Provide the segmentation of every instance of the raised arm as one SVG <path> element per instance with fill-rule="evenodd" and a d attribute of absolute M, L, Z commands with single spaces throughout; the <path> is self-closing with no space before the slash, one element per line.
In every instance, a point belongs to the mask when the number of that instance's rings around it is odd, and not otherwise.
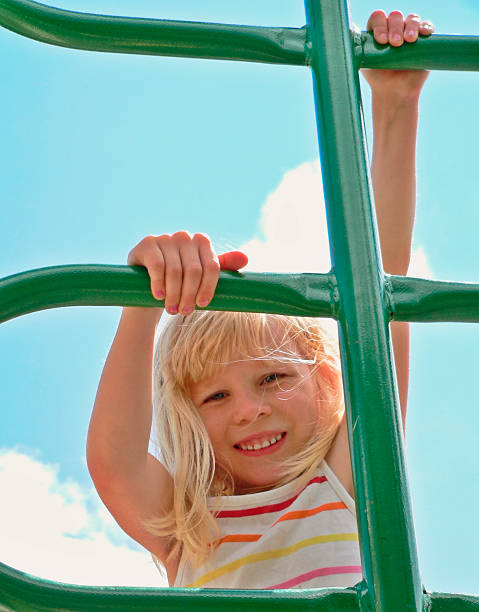
<path fill-rule="evenodd" d="M 125 308 L 102 374 L 90 423 L 87 445 L 87 459 L 90 473 L 101 498 L 124 531 L 165 562 L 169 551 L 168 538 L 161 539 L 152 535 L 144 526 L 144 521 L 167 513 L 171 510 L 173 495 L 172 480 L 168 472 L 158 460 L 148 453 L 152 416 L 152 366 L 155 330 L 162 313 L 162 308 Z M 131 252 L 128 259 L 129 265 L 144 265 L 150 274 L 152 294 L 158 299 L 165 299 L 166 308 L 171 314 L 192 312 L 196 304 L 206 306 L 213 297 L 220 269 L 238 269 L 246 264 L 246 257 L 240 253 L 227 253 L 217 258 L 207 237 L 200 234 L 191 237 L 186 231 L 171 235 L 151 236 L 141 241 Z"/>
<path fill-rule="evenodd" d="M 427 71 L 364 70 L 363 74 L 371 87 L 374 137 L 371 170 L 384 271 L 394 275 L 406 275 L 410 260 L 416 201 L 416 145 L 419 96 L 428 75 Z M 377 42 L 394 46 L 415 42 L 419 35 L 430 35 L 433 31 L 433 25 L 414 14 L 405 17 L 398 11 L 394 11 L 387 16 L 383 11 L 374 11 L 368 21 L 367 29 L 372 31 Z M 393 322 L 391 329 L 403 421 L 405 425 L 408 389 L 409 367 L 409 324 L 405 322 Z"/>
<path fill-rule="evenodd" d="M 396 71 L 375 69 L 362 71 L 372 90 L 373 129 L 374 133 L 372 166 L 371 171 L 383 262 L 385 272 L 397 275 L 406 275 L 410 259 L 416 200 L 416 144 L 419 96 L 428 73 L 424 71 Z M 379 10 L 372 13 L 366 28 L 373 31 L 376 42 L 396 46 L 416 41 L 419 33 L 423 35 L 431 34 L 434 28 L 428 22 L 424 22 L 416 15 L 409 15 L 405 20 L 401 12 L 395 11 L 386 16 L 384 12 Z M 409 374 L 409 324 L 405 322 L 392 322 L 391 330 L 403 423 L 405 427 Z M 347 490 L 353 495 L 353 484 L 346 419 L 344 419 L 326 459 Z"/>

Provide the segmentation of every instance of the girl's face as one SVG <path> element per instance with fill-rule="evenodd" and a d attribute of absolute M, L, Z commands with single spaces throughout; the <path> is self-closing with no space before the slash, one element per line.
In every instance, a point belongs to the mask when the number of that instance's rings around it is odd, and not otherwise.
<path fill-rule="evenodd" d="M 286 363 L 273 360 L 251 359 L 231 362 L 209 378 L 192 385 L 190 389 L 192 399 L 211 439 L 217 462 L 228 469 L 233 476 L 236 493 L 246 493 L 274 487 L 284 474 L 284 461 L 304 449 L 318 421 L 319 403 L 319 389 L 311 366 L 296 362 Z"/>

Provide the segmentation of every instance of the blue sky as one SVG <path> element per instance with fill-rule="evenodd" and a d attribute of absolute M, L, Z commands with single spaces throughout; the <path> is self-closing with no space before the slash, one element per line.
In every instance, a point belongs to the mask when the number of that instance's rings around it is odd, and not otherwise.
<path fill-rule="evenodd" d="M 307 182 L 317 180 L 317 143 L 310 73 L 306 68 L 84 52 L 46 46 L 0 29 L 2 92 L 0 99 L 2 207 L 0 277 L 37 267 L 71 263 L 124 263 L 129 249 L 144 235 L 186 229 L 209 232 L 219 250 L 248 244 L 255 250 L 254 269 L 284 269 L 288 264 L 301 272 L 311 262 L 311 201 L 322 199 Z M 1 560 L 30 572 L 73 582 L 138 580 L 149 584 L 160 583 L 146 556 L 121 536 L 96 501 L 85 464 L 84 447 L 89 416 L 101 370 L 120 312 L 119 308 L 72 308 L 30 314 L 0 327 L 2 363 L 1 379 L 0 478 L 11 504 L 1 509 L 14 543 Z M 476 364 L 479 337 L 476 326 L 463 324 L 413 325 L 411 383 L 407 440 L 408 461 L 423 579 L 428 590 L 479 592 L 475 553 L 479 543 L 476 526 L 478 491 Z M 438 279 L 479 281 L 477 228 L 477 157 L 479 81 L 476 73 L 432 73 L 422 96 L 418 159 L 418 209 L 415 236 L 420 268 Z M 302 0 L 192 1 L 64 0 L 55 6 L 88 12 L 263 25 L 303 26 L 304 10 Z M 422 0 L 380 6 L 369 1 L 351 0 L 352 19 L 363 29 L 372 9 L 415 11 L 434 21 L 439 33 L 479 33 L 479 9 L 473 0 L 445 3 Z M 292 223 L 289 201 L 294 202 L 298 238 L 288 263 L 276 249 L 275 236 L 287 235 Z M 325 233 L 318 230 L 318 271 L 325 271 Z M 124 568 L 101 574 L 121 554 Z M 367 125 L 370 133 L 369 91 L 363 88 Z M 45 541 L 51 542 L 52 560 L 34 563 L 45 554 Z M 65 550 L 74 550 L 78 563 L 64 559 Z M 94 556 L 102 559 L 99 567 L 90 567 Z"/>

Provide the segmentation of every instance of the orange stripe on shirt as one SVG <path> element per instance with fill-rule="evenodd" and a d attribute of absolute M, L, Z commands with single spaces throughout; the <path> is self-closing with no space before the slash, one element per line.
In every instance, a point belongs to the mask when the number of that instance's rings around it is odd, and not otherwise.
<path fill-rule="evenodd" d="M 262 534 L 230 534 L 225 536 L 218 540 L 215 544 L 215 548 L 216 548 L 223 543 L 228 542 L 254 542 L 259 540 L 262 536 Z"/>
<path fill-rule="evenodd" d="M 347 506 L 342 502 L 332 502 L 330 503 L 324 504 L 315 508 L 303 510 L 293 511 L 287 513 L 281 516 L 276 522 L 271 525 L 271 527 L 282 521 L 299 519 L 304 518 L 315 515 L 321 512 L 325 511 L 329 511 L 341 509 L 347 509 Z"/>
<path fill-rule="evenodd" d="M 300 519 L 315 515 L 321 512 L 342 509 L 347 509 L 347 506 L 342 502 L 331 502 L 311 509 L 294 511 L 286 513 L 270 526 L 270 528 L 282 521 Z M 231 542 L 229 543 L 240 542 L 254 542 L 259 540 L 264 534 L 230 534 L 223 537 L 216 542 L 214 546 L 215 548 L 219 547 L 222 543 Z"/>

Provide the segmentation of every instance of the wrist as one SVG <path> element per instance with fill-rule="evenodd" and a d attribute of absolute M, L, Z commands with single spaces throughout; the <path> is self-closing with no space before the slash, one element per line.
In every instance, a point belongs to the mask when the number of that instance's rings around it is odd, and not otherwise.
<path fill-rule="evenodd" d="M 386 91 L 373 92 L 372 98 L 373 110 L 373 114 L 376 115 L 379 113 L 384 116 L 395 116 L 399 113 L 417 114 L 419 107 L 419 93 L 406 92 L 400 95 L 392 94 Z"/>

